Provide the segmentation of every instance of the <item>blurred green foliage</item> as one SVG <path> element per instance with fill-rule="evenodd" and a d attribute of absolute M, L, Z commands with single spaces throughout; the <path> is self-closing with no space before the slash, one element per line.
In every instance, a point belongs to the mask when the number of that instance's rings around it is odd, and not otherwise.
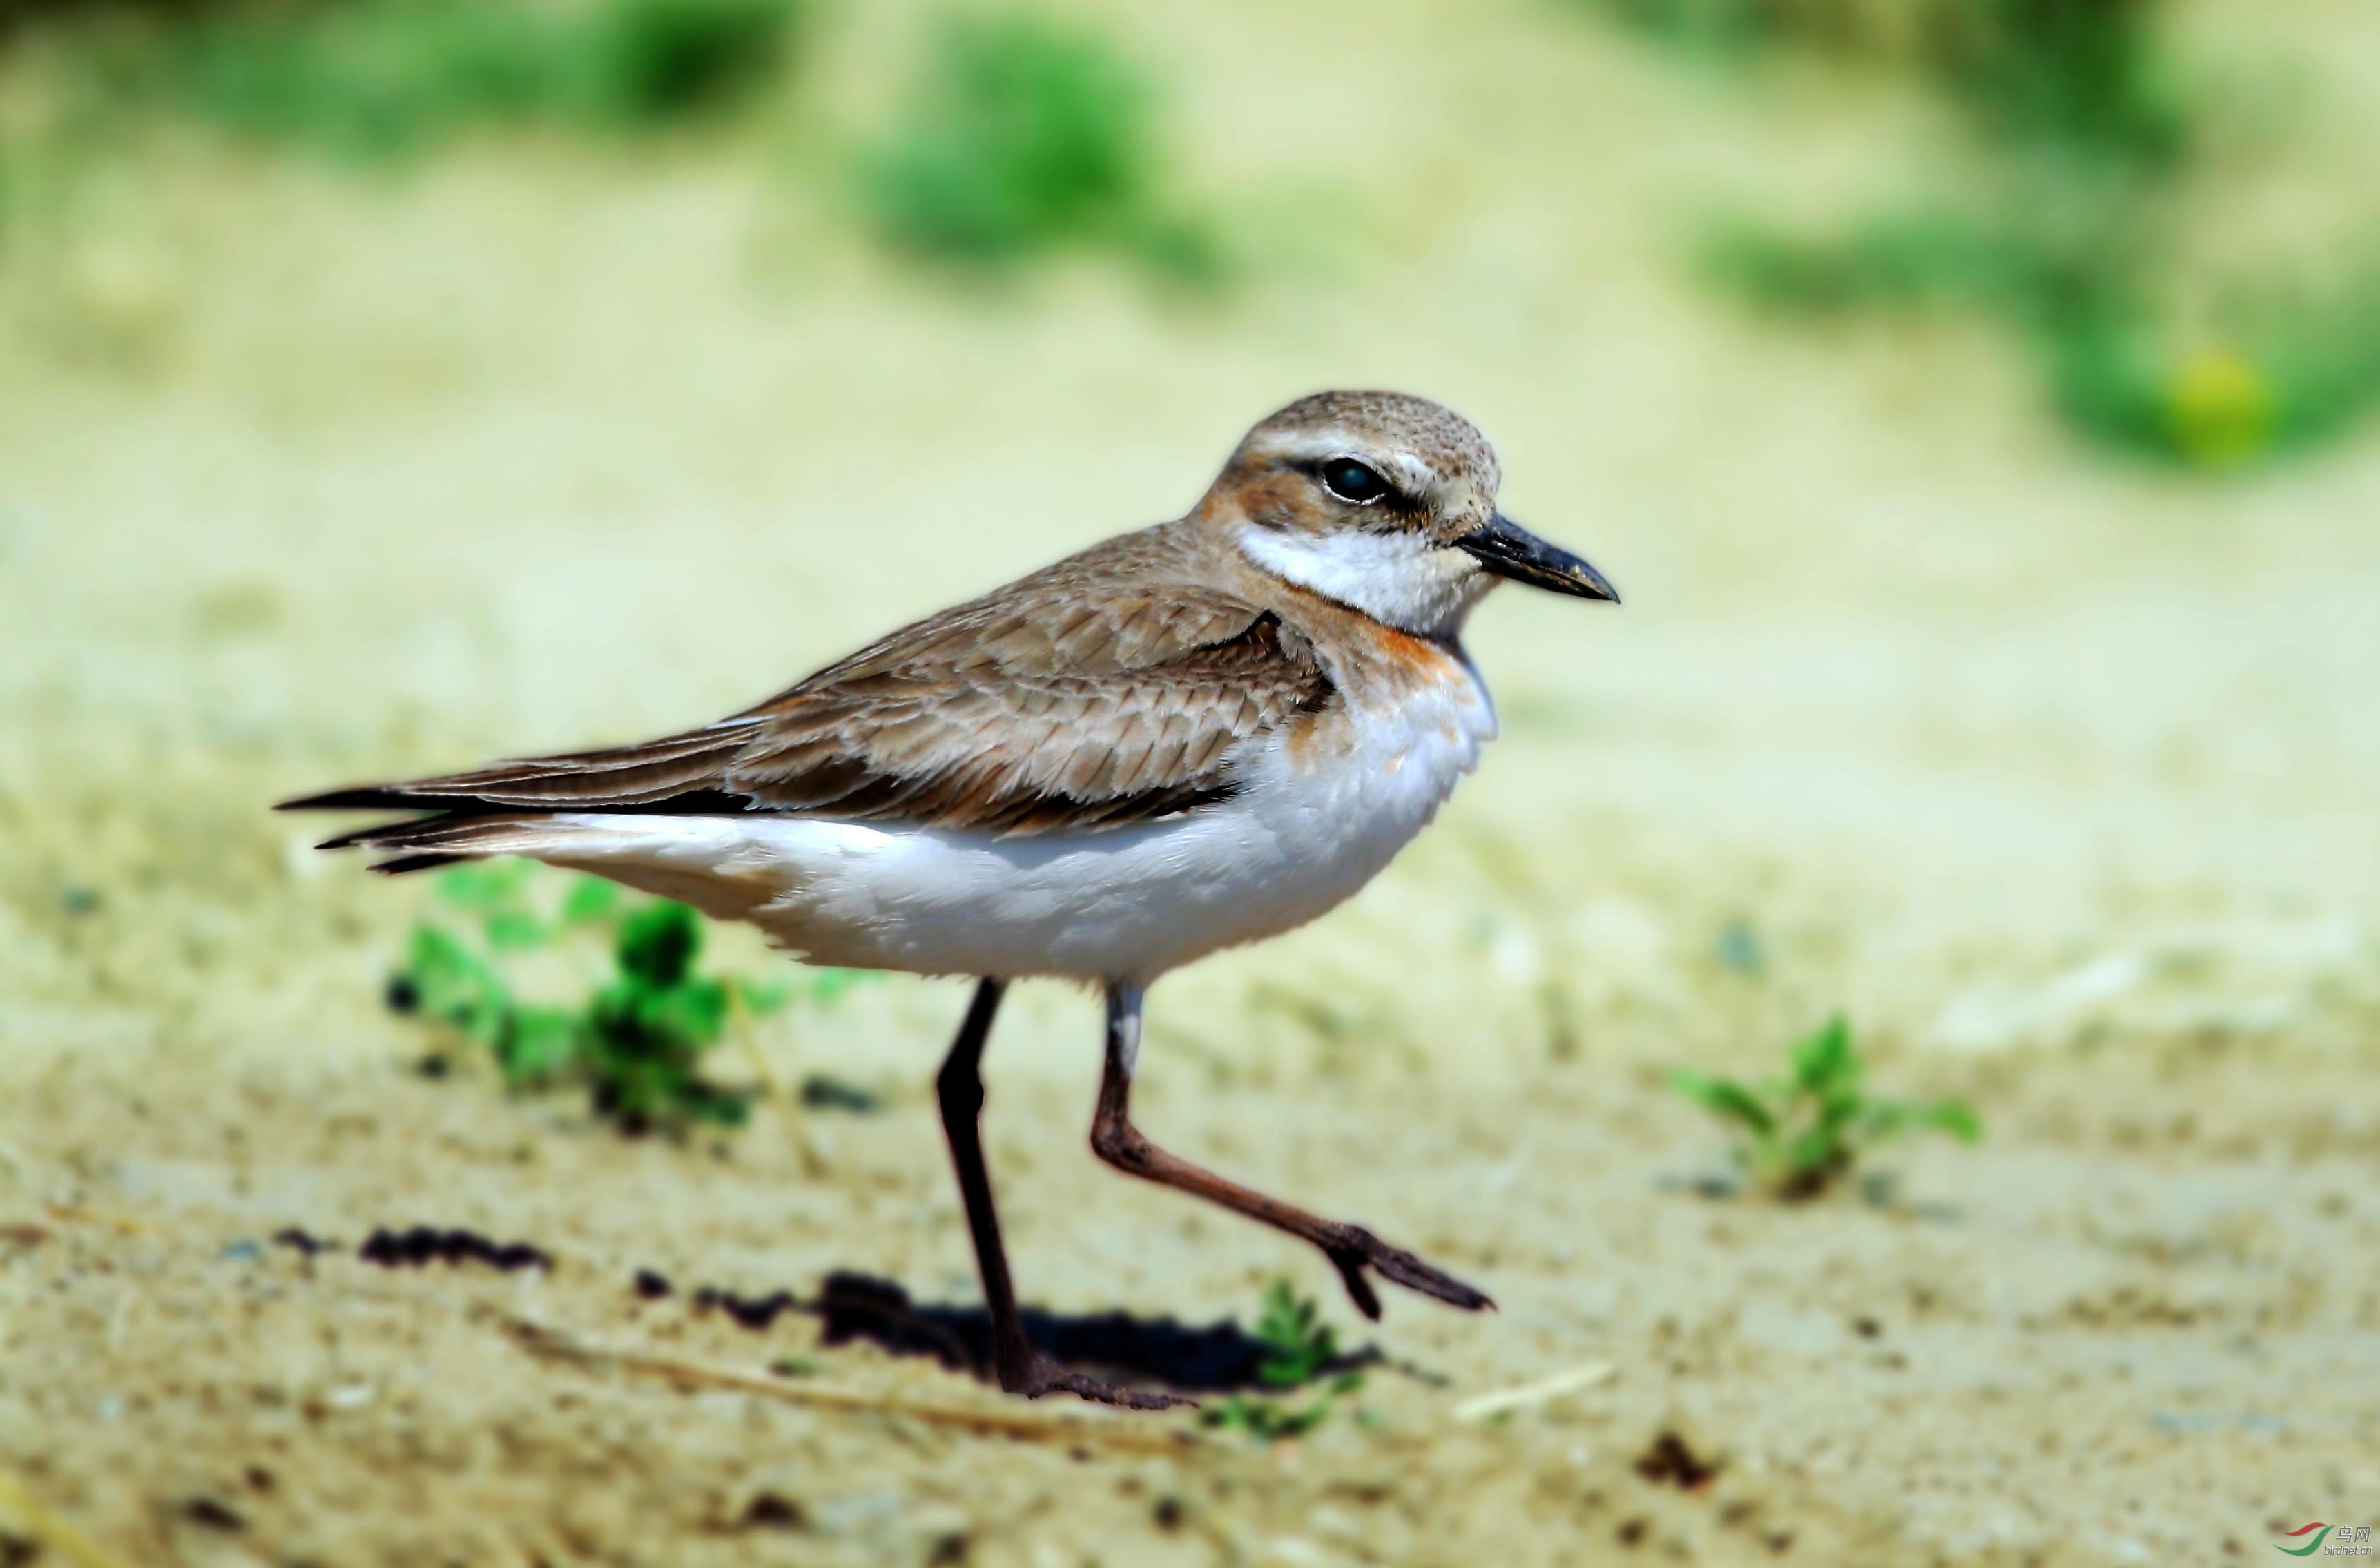
<path fill-rule="evenodd" d="M 1914 1131 L 1939 1131 L 1971 1143 L 1981 1139 L 1982 1124 L 1971 1107 L 1956 1100 L 1914 1102 L 1871 1098 L 1864 1089 L 1865 1070 L 1846 1020 L 1839 1015 L 1789 1048 L 1786 1076 L 1754 1088 L 1733 1079 L 1681 1071 L 1672 1077 L 1673 1088 L 1730 1125 L 1738 1135 L 1734 1159 L 1756 1181 L 1779 1197 L 1796 1199 L 1816 1197 L 1852 1171 L 1864 1152 L 1880 1143 Z"/>
<path fill-rule="evenodd" d="M 1582 0 L 1652 42 L 1706 58 L 1741 59 L 1769 48 L 1790 46 L 1912 69 L 1954 97 L 1994 134 L 2040 139 L 2065 146 L 2158 161 L 2180 153 L 2189 128 L 2180 96 L 2155 44 L 2160 0 Z"/>
<path fill-rule="evenodd" d="M 2055 146 L 2156 163 L 2176 159 L 2187 149 L 2190 123 L 2184 99 L 2158 45 L 2160 0 L 1930 0 L 1920 7 L 1928 28 L 1927 65 L 1994 133 L 2041 139 Z"/>
<path fill-rule="evenodd" d="M 72 102 L 30 131 L 0 123 L 0 229 L 47 186 L 63 188 L 124 129 L 163 114 L 182 115 L 263 145 L 304 149 L 363 167 L 407 163 L 481 128 L 544 126 L 621 136 L 667 128 L 749 102 L 780 78 L 819 9 L 813 0 L 195 0 L 147 8 L 60 7 L 48 21 Z M 1215 225 L 1168 195 L 1152 77 L 1096 30 L 1026 11 L 934 16 L 919 71 L 850 167 L 859 217 L 892 247 L 934 261 L 997 271 L 1072 248 L 1105 249 L 1176 283 L 1210 286 L 1229 270 Z"/>
<path fill-rule="evenodd" d="M 1201 281 L 1215 276 L 1220 261 L 1208 231 L 1161 201 L 1153 94 L 1143 73 L 1096 34 L 1033 15 L 947 17 L 893 126 L 863 152 L 857 172 L 861 206 L 879 231 L 896 246 L 930 258 L 980 264 L 1005 264 L 1073 243 L 1120 249 L 1178 278 Z"/>
<path fill-rule="evenodd" d="M 260 140 L 302 145 L 362 163 L 410 158 L 474 128 L 543 123 L 621 132 L 671 125 L 729 107 L 748 98 L 776 74 L 805 11 L 799 0 L 590 0 L 570 7 L 471 0 L 346 0 L 346 4 L 245 5 L 195 9 L 115 38 L 97 54 L 102 90 L 123 101 L 166 105 Z"/>
<path fill-rule="evenodd" d="M 404 965 L 390 985 L 391 1005 L 456 1033 L 489 1051 L 508 1087 L 525 1090 L 577 1082 L 589 1088 L 596 1112 L 632 1131 L 701 1124 L 734 1126 L 746 1120 L 749 1096 L 712 1085 L 698 1073 L 703 1054 L 723 1039 L 735 1018 L 773 1013 L 797 994 L 791 979 L 766 986 L 698 973 L 703 927 L 696 912 L 679 904 L 627 899 L 614 884 L 594 878 L 577 878 L 554 907 L 528 862 L 497 861 L 459 866 L 440 875 L 440 899 L 476 930 L 476 942 L 446 924 L 424 921 L 413 932 Z M 589 936 L 605 942 L 614 971 L 579 1003 L 553 1004 L 525 1001 L 504 970 L 507 961 Z M 818 1002 L 832 1001 L 856 976 L 831 968 L 812 974 L 808 994 Z"/>
<path fill-rule="evenodd" d="M 2338 435 L 2380 402 L 2380 267 L 2319 295 L 2266 288 L 2232 300 L 2214 325 L 2185 336 L 2154 305 L 2162 277 L 2139 227 L 2094 220 L 2061 226 L 2043 221 L 2040 209 L 1995 223 L 1944 209 L 1881 213 L 1836 234 L 1803 235 L 1749 221 L 1722 225 L 1709 239 L 1703 260 L 1717 283 L 1766 312 L 1799 319 L 1950 304 L 1985 310 L 2020 333 L 2042 365 L 2056 407 L 2077 428 L 2111 445 L 2141 456 L 2219 470 L 2310 447 Z"/>
<path fill-rule="evenodd" d="M 2293 293 L 2269 281 L 2224 287 L 2228 307 L 2186 330 L 2175 322 L 2173 248 L 2160 242 L 2173 188 L 2185 179 L 2205 108 L 2185 91 L 2161 44 L 2166 0 L 1585 0 L 1647 37 L 1706 55 L 1738 58 L 1780 44 L 1912 69 L 1961 109 L 1985 158 L 1985 176 L 1961 204 L 1926 203 L 1884 210 L 1832 233 L 1808 234 L 1743 218 L 1721 225 L 1705 247 L 1706 273 L 1722 286 L 1769 313 L 1804 318 L 1945 306 L 1978 310 L 2017 331 L 2040 363 L 2055 408 L 2081 432 L 2131 454 L 2209 469 L 2236 468 L 2330 439 L 2380 403 L 2380 264 L 2350 266 L 2348 283 Z"/>

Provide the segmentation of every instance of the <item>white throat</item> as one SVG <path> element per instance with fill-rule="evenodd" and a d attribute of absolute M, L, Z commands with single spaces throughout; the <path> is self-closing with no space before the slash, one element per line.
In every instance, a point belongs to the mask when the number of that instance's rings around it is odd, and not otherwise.
<path fill-rule="evenodd" d="M 1402 629 L 1427 635 L 1451 635 L 1458 631 L 1469 609 L 1498 581 L 1462 549 L 1438 546 L 1417 533 L 1350 530 L 1313 533 L 1245 524 L 1237 540 L 1244 553 L 1261 569 Z"/>

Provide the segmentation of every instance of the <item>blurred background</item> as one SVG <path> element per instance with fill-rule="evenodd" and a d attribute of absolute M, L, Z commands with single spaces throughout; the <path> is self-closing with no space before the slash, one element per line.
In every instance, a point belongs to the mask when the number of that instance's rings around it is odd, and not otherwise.
<path fill-rule="evenodd" d="M 2339 0 L 1513 0 L 1124 6 L 791 0 L 0 0 L 0 1562 L 1567 1562 L 1628 1553 L 1852 1563 L 2218 1561 L 2313 1520 L 2380 1525 L 2380 940 L 2372 922 L 2380 853 L 2380 11 Z M 371 880 L 267 805 L 322 786 L 637 738 L 742 707 L 892 626 L 1193 502 L 1247 424 L 1326 385 L 1389 385 L 1451 403 L 1499 444 L 1510 512 L 1609 572 L 1624 609 L 1500 594 L 1473 623 L 1506 733 L 1433 831 L 1345 911 L 1169 980 L 1154 996 L 1146 1114 L 1160 1142 L 1429 1254 L 1503 1303 L 1481 1320 L 1400 1298 L 1376 1331 L 1293 1245 L 1111 1176 L 1083 1149 L 1098 1020 L 1089 999 L 1026 987 L 992 1052 L 989 1135 L 1024 1295 L 1054 1308 L 1242 1320 L 1278 1275 L 1392 1364 L 1307 1428 L 1252 1416 L 1158 1454 L 657 1383 L 524 1354 L 504 1313 L 769 1375 L 917 1402 L 978 1398 L 950 1371 L 631 1295 L 634 1269 L 756 1294 L 858 1268 L 941 1303 L 976 1296 L 926 1085 L 964 996 L 952 982 L 795 980 L 746 932 L 710 932 L 700 1045 L 740 1110 L 629 1136 L 523 1040 L 568 1039 L 608 961 L 559 886 Z M 1797 1194 L 1707 1113 L 1840 1015 L 1876 1087 L 1964 1136 L 1894 1143 L 1881 1181 Z M 348 1255 L 377 1225 L 467 1226 L 555 1257 L 528 1282 L 473 1264 L 385 1273 Z"/>

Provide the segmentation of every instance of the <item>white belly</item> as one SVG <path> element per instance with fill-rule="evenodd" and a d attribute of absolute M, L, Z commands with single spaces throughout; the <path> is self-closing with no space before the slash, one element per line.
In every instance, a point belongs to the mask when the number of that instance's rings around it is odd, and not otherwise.
<path fill-rule="evenodd" d="M 1466 670 L 1390 708 L 1332 714 L 1301 748 L 1276 737 L 1245 763 L 1245 787 L 1230 800 L 1175 820 L 1097 833 L 1013 837 L 756 816 L 643 817 L 591 814 L 554 818 L 560 842 L 541 858 L 613 877 L 760 927 L 779 947 L 816 963 L 919 972 L 1144 983 L 1208 953 L 1285 931 L 1324 914 L 1357 891 L 1427 823 L 1496 731 L 1494 711 L 1483 686 Z"/>

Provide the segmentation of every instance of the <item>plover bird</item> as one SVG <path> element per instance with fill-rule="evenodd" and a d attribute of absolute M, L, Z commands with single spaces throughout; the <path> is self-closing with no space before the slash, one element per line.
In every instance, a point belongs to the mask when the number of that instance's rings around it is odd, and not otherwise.
<path fill-rule="evenodd" d="M 981 1149 L 979 1059 L 1007 984 L 1049 976 L 1104 988 L 1107 1057 L 1089 1142 L 1101 1161 L 1308 1240 L 1332 1261 L 1359 1310 L 1379 1316 L 1369 1273 L 1463 1309 L 1492 1307 L 1487 1295 L 1356 1225 L 1328 1220 L 1210 1173 L 1147 1140 L 1128 1115 L 1147 987 L 1200 956 L 1301 927 L 1353 895 L 1431 820 L 1498 728 L 1490 695 L 1459 640 L 1468 612 L 1502 579 L 1615 602 L 1611 585 L 1586 562 L 1536 537 L 1496 510 L 1500 468 L 1489 443 L 1465 419 L 1418 396 L 1332 391 L 1296 401 L 1254 426 L 1187 516 L 1102 542 L 990 593 L 902 628 L 745 712 L 648 743 L 307 796 L 284 808 L 432 812 L 339 835 L 322 845 L 382 852 L 377 870 L 399 873 L 480 857 L 520 856 L 597 875 L 759 927 L 779 948 L 815 963 L 977 978 L 977 990 L 938 1077 L 939 1102 L 979 1268 L 1002 1389 L 1033 1398 L 1054 1391 L 1147 1409 L 1178 1402 L 1076 1373 L 1034 1350 L 1022 1330 Z"/>

